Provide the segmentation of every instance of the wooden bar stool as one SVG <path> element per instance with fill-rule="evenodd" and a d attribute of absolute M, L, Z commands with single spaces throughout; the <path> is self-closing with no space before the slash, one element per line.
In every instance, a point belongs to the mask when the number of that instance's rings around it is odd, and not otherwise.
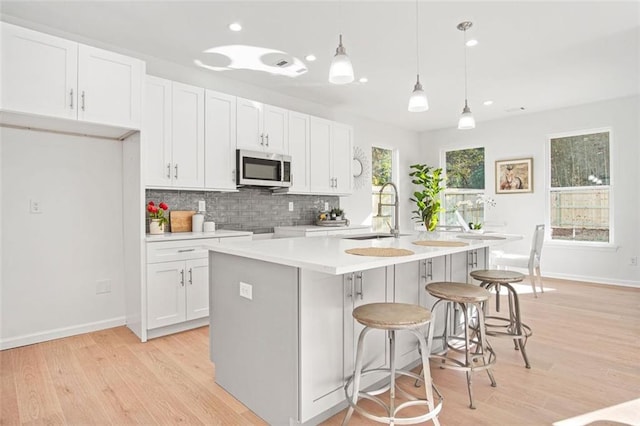
<path fill-rule="evenodd" d="M 435 425 L 440 425 L 437 416 L 442 408 L 442 397 L 432 382 L 430 374 L 428 356 L 430 352 L 433 329 L 432 316 L 430 311 L 418 305 L 399 303 L 373 303 L 357 307 L 352 314 L 355 319 L 365 327 L 359 335 L 354 374 L 347 382 L 344 388 L 349 407 L 342 424 L 347 425 L 354 411 L 369 419 L 379 422 L 391 424 L 415 424 L 432 420 Z M 408 370 L 396 369 L 395 364 L 395 331 L 405 330 L 414 334 L 418 341 L 424 371 L 424 375 L 418 375 Z M 363 352 L 365 336 L 374 329 L 387 330 L 390 346 L 390 357 L 389 368 L 383 368 L 371 369 L 363 371 Z M 408 376 L 425 383 L 425 399 L 417 398 L 396 386 L 396 375 Z M 375 390 L 364 391 L 360 389 L 361 378 L 370 374 L 382 374 L 389 377 L 383 387 Z M 374 402 L 386 410 L 386 416 L 378 416 L 357 405 L 359 398 L 365 398 Z M 412 417 L 405 417 L 399 416 L 400 411 L 411 406 L 423 405 L 427 407 L 426 413 Z M 396 390 L 408 400 L 396 406 Z M 389 400 L 388 404 L 377 396 L 389 390 Z M 420 328 L 427 325 L 429 328 L 428 337 L 426 340 L 423 332 Z M 434 388 L 439 399 L 438 405 L 434 405 Z"/>
<path fill-rule="evenodd" d="M 430 355 L 432 359 L 441 360 L 441 368 L 465 371 L 467 380 L 470 408 L 475 409 L 472 388 L 472 372 L 485 369 L 494 388 L 496 384 L 491 368 L 496 361 L 495 353 L 486 339 L 486 332 L 484 318 L 484 303 L 490 298 L 490 293 L 486 290 L 475 285 L 455 282 L 436 282 L 425 285 L 426 291 L 431 295 L 439 299 L 432 308 L 433 312 L 440 303 L 446 303 L 447 306 L 443 336 L 435 337 L 443 340 L 443 348 L 442 352 Z M 450 309 L 452 305 L 460 307 L 464 320 L 462 335 L 456 334 L 456 324 L 447 324 L 451 318 Z M 464 361 L 452 356 L 449 351 L 464 353 Z"/>
<path fill-rule="evenodd" d="M 506 287 L 508 295 L 509 313 L 508 317 L 494 316 L 486 316 L 487 335 L 512 338 L 514 342 L 515 349 L 520 351 L 524 360 L 526 368 L 531 368 L 525 348 L 527 340 L 532 334 L 531 328 L 527 325 L 522 323 L 520 309 L 518 294 L 511 284 L 523 281 L 526 276 L 518 272 L 506 270 L 477 270 L 470 273 L 471 277 L 481 282 L 480 286 L 488 290 L 496 289 L 496 311 L 500 312 L 500 291 L 502 287 Z"/>

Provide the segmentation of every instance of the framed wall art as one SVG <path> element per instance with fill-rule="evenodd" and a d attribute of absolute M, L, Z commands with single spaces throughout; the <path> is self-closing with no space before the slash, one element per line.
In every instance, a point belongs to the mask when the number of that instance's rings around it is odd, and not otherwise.
<path fill-rule="evenodd" d="M 496 170 L 495 174 L 496 184 L 496 194 L 523 193 L 533 192 L 533 158 L 525 158 L 521 159 L 501 160 L 496 161 Z"/>

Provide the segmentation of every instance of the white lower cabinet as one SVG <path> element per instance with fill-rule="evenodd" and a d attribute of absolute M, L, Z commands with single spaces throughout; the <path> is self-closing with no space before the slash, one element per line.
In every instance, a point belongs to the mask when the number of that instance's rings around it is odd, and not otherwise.
<path fill-rule="evenodd" d="M 148 309 L 147 313 L 148 329 L 152 329 L 208 316 L 209 309 L 208 304 L 208 263 L 207 258 L 184 261 L 166 262 L 147 265 L 147 297 Z"/>

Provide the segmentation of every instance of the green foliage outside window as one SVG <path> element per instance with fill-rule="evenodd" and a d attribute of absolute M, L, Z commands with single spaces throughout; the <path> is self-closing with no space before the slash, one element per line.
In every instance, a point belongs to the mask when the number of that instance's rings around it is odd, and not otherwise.
<path fill-rule="evenodd" d="M 391 181 L 392 177 L 392 150 L 376 147 L 372 147 L 372 186 L 381 186 L 386 183 Z"/>
<path fill-rule="evenodd" d="M 485 189 L 484 158 L 485 160 L 484 148 L 471 148 L 446 152 L 446 166 L 447 188 L 476 189 Z"/>

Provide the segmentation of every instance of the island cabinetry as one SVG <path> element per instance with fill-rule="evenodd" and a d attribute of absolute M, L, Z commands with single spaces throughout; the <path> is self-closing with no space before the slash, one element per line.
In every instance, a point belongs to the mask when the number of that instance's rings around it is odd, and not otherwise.
<path fill-rule="evenodd" d="M 447 272 L 449 273 L 447 279 L 451 281 L 472 283 L 472 279 L 469 274 L 473 270 L 485 269 L 488 267 L 487 248 L 477 248 L 475 249 L 471 249 L 465 252 L 454 253 L 448 257 L 449 265 Z"/>
<path fill-rule="evenodd" d="M 140 129 L 142 92 L 141 88 L 145 67 L 143 61 L 6 23 L 0 23 L 1 36 L 2 88 L 0 106 L 3 111 L 68 119 L 133 129 Z"/>
<path fill-rule="evenodd" d="M 147 329 L 153 329 L 209 316 L 208 281 L 208 252 L 205 247 L 196 243 L 179 241 L 181 242 L 148 243 L 147 286 Z"/>
<path fill-rule="evenodd" d="M 420 304 L 421 281 L 422 261 L 399 264 L 387 267 L 389 292 L 392 297 L 390 301 L 398 303 L 416 304 Z M 412 333 L 404 332 L 396 333 L 396 360 L 398 366 L 406 366 L 419 358 L 418 350 L 418 342 L 416 338 Z"/>
<path fill-rule="evenodd" d="M 147 76 L 145 98 L 145 112 L 143 128 L 143 138 L 145 146 L 146 170 L 146 186 L 151 187 L 190 188 L 204 188 L 205 179 L 204 170 L 204 108 L 205 90 L 201 88 L 155 77 Z"/>
<path fill-rule="evenodd" d="M 238 97 L 237 100 L 237 149 L 244 149 L 282 154 L 286 154 L 288 130 L 288 111 L 285 109 Z"/>
<path fill-rule="evenodd" d="M 349 195 L 352 191 L 352 128 L 342 124 L 311 116 L 310 125 L 310 156 L 312 160 L 310 164 L 310 189 L 312 193 L 324 194 Z"/>

